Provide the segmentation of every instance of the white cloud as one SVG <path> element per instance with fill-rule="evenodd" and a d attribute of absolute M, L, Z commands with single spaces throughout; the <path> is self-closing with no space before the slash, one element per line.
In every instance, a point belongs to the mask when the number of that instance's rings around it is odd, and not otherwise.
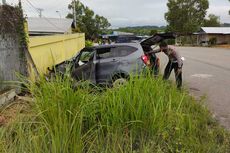
<path fill-rule="evenodd" d="M 166 20 L 165 22 L 164 15 L 167 10 L 167 5 L 166 7 L 167 0 L 79 0 L 92 9 L 98 14 L 106 17 L 111 22 L 113 27 L 127 26 L 142 25 L 166 25 Z M 55 12 L 60 11 L 62 17 L 65 17 L 69 11 L 67 7 L 71 0 L 29 0 L 35 7 L 44 9 L 43 14 L 47 17 L 54 17 L 58 18 L 59 14 Z M 213 13 L 221 17 L 221 22 L 230 22 L 230 16 L 228 15 L 228 11 L 230 8 L 230 4 L 228 0 L 210 0 L 210 8 L 207 13 Z M 24 9 L 28 16 L 38 16 L 38 12 L 35 11 L 33 7 L 32 8 L 26 0 L 22 0 Z M 7 0 L 8 3 L 17 3 L 18 0 Z"/>
<path fill-rule="evenodd" d="M 228 14 L 230 9 L 230 6 L 210 6 L 209 11 L 208 9 L 208 14 L 214 14 L 220 17 L 221 22 L 224 23 L 229 23 L 230 21 L 230 15 Z"/>
<path fill-rule="evenodd" d="M 165 25 L 166 23 L 164 19 L 164 14 L 167 10 L 166 4 L 167 0 L 160 0 L 162 1 L 154 0 L 97 0 L 98 4 L 96 6 L 95 1 L 91 0 L 84 0 L 83 3 L 91 7 L 96 13 L 101 14 L 108 18 L 112 25 L 117 27 L 118 26 L 124 26 L 145 25 Z M 122 17 L 122 18 L 126 20 L 118 20 Z"/>

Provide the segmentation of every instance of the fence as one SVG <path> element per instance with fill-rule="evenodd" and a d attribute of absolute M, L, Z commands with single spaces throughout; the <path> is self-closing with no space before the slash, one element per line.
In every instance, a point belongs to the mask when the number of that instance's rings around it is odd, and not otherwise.
<path fill-rule="evenodd" d="M 73 57 L 75 55 L 85 46 L 85 35 L 83 34 L 68 34 L 66 35 L 45 36 L 34 37 L 30 37 L 29 40 L 29 51 L 33 60 L 34 63 L 38 71 L 38 72 L 42 74 L 47 72 L 48 67 L 50 67 L 56 64 L 58 64 Z"/>
<path fill-rule="evenodd" d="M 22 40 L 21 36 L 23 29 L 23 22 L 21 18 L 21 14 L 20 10 L 16 7 L 8 6 L 9 5 L 1 6 L 0 4 L 0 91 L 14 87 L 16 86 L 8 83 L 18 81 L 17 73 L 19 73 L 25 76 L 27 76 L 27 69 L 26 65 L 25 52 L 22 47 Z"/>

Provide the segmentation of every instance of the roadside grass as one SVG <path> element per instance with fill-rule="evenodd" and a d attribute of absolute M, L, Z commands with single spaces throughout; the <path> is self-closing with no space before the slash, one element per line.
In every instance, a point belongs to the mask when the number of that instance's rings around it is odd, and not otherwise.
<path fill-rule="evenodd" d="M 198 102 L 189 95 L 187 91 L 178 91 L 175 86 L 160 79 L 154 79 L 150 76 L 147 77 L 133 78 L 125 85 L 119 88 L 107 89 L 104 91 L 98 91 L 89 85 L 85 85 L 74 90 L 72 87 L 72 83 L 68 78 L 62 79 L 59 77 L 49 82 L 42 78 L 38 84 L 28 84 L 29 89 L 34 98 L 35 103 L 31 103 L 31 109 L 33 113 L 29 115 L 18 116 L 18 119 L 7 127 L 0 129 L 0 133 L 2 152 L 19 153 L 29 152 L 38 153 L 44 152 L 61 153 L 78 153 L 85 152 L 89 153 L 93 152 L 108 153 L 124 153 L 135 152 L 142 153 L 157 152 L 161 153 L 170 152 L 192 152 L 196 153 L 201 152 L 218 152 L 223 153 L 230 152 L 230 134 L 218 125 L 202 102 Z"/>

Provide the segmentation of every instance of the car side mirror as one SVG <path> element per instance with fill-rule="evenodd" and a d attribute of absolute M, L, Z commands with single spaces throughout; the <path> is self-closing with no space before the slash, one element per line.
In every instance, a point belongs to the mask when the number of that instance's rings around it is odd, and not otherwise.
<path fill-rule="evenodd" d="M 75 62 L 74 64 L 74 68 L 80 67 L 79 66 L 78 62 Z"/>

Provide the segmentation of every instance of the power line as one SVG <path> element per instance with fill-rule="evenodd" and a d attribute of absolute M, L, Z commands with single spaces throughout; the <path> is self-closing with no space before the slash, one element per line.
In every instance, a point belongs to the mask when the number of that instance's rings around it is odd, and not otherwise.
<path fill-rule="evenodd" d="M 49 23 L 56 28 L 63 31 L 67 31 L 66 30 L 59 27 L 54 24 L 48 19 L 43 15 L 42 17 Z M 40 14 L 41 12 L 37 9 L 39 8 L 37 8 L 28 0 L 26 0 L 31 7 L 38 13 Z"/>
<path fill-rule="evenodd" d="M 24 1 L 23 0 L 23 5 L 27 8 L 24 10 L 28 13 L 29 12 L 34 14 L 32 15 L 37 15 L 37 12 L 35 12 L 33 7 L 30 6 L 32 5 L 30 5 Z"/>
<path fill-rule="evenodd" d="M 50 5 L 53 7 L 49 7 L 49 10 L 58 10 L 62 9 L 63 5 L 63 0 L 56 0 L 54 5 L 53 2 L 51 2 L 48 4 L 46 5 Z"/>

